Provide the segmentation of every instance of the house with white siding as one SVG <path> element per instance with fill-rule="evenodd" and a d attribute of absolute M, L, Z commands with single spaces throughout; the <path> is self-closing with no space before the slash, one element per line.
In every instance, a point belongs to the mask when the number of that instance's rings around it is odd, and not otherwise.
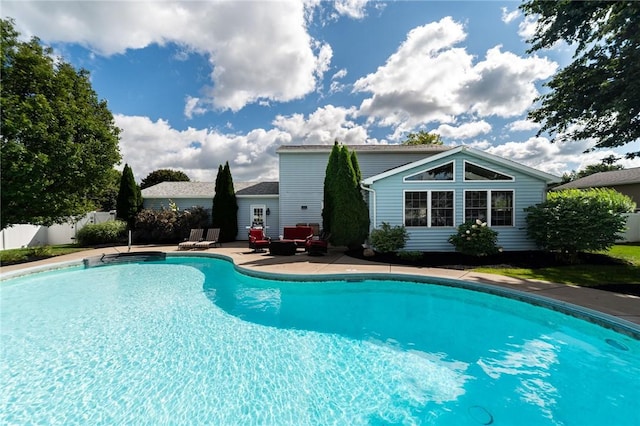
<path fill-rule="evenodd" d="M 560 182 L 559 178 L 503 158 L 470 148 L 438 145 L 351 145 L 348 150 L 356 152 L 362 176 L 363 195 L 368 203 L 372 230 L 385 222 L 393 226 L 405 225 L 410 237 L 406 249 L 425 251 L 453 251 L 453 246 L 446 241 L 465 220 L 479 218 L 499 232 L 499 244 L 506 250 L 527 250 L 535 247 L 526 237 L 524 208 L 544 201 L 548 184 Z M 282 234 L 283 227 L 300 223 L 321 224 L 325 173 L 332 145 L 283 145 L 276 151 L 279 156 L 279 182 L 234 183 L 239 208 L 238 217 L 239 240 L 247 239 L 244 229 L 255 223 L 266 227 L 267 235 L 274 238 Z M 145 208 L 167 207 L 170 199 L 181 209 L 199 205 L 210 210 L 215 186 L 211 183 L 183 182 L 165 182 L 142 191 Z"/>

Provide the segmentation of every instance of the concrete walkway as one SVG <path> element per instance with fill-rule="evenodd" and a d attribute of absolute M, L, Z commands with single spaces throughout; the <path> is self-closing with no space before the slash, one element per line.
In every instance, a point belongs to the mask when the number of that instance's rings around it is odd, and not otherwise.
<path fill-rule="evenodd" d="M 509 288 L 557 300 L 604 313 L 640 325 L 640 297 L 600 290 L 533 280 L 523 280 L 497 275 L 450 269 L 413 267 L 370 262 L 346 256 L 343 248 L 330 248 L 328 254 L 323 256 L 309 256 L 301 251 L 293 256 L 272 256 L 268 252 L 254 253 L 247 247 L 247 242 L 235 242 L 211 249 L 188 252 L 195 254 L 205 252 L 220 254 L 232 258 L 235 264 L 243 268 L 271 273 L 308 275 L 323 274 L 378 273 L 406 274 L 454 279 Z M 10 276 L 19 271 L 35 271 L 56 264 L 77 261 L 88 257 L 127 252 L 128 247 L 120 246 L 94 249 L 25 264 L 0 267 L 0 273 L 4 276 Z M 177 252 L 177 246 L 144 245 L 146 246 L 132 246 L 131 251 L 162 251 L 168 253 Z"/>

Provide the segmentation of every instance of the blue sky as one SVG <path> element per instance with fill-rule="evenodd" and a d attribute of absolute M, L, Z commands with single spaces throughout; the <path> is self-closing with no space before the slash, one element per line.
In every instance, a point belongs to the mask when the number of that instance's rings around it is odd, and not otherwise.
<path fill-rule="evenodd" d="M 350 144 L 391 144 L 403 142 L 407 133 L 422 130 L 438 132 L 448 145 L 469 145 L 557 175 L 595 163 L 612 153 L 620 157 L 624 151 L 603 150 L 582 154 L 594 141 L 551 144 L 547 135 L 536 137 L 537 125 L 526 120 L 526 114 L 550 77 L 571 60 L 572 48 L 561 43 L 546 51 L 527 55 L 527 39 L 536 23 L 518 13 L 518 1 L 408 1 L 386 2 L 360 0 L 316 1 L 139 2 L 135 1 L 3 1 L 2 16 L 14 18 L 18 30 L 26 37 L 36 35 L 66 61 L 90 71 L 93 86 L 100 98 L 106 100 L 122 133 L 120 147 L 124 163 L 131 165 L 138 182 L 153 170 L 164 168 L 180 169 L 196 181 L 215 181 L 218 165 L 228 161 L 235 181 L 278 180 L 276 148 L 282 144 L 332 144 L 334 140 Z M 640 167 L 640 159 L 619 162 L 627 167 Z"/>

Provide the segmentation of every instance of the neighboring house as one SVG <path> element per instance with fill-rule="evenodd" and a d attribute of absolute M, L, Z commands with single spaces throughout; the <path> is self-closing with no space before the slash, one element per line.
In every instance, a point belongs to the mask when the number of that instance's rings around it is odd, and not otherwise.
<path fill-rule="evenodd" d="M 239 233 L 237 238 L 241 240 L 247 239 L 247 232 L 243 232 L 245 228 L 249 228 L 252 223 L 262 223 L 269 231 L 270 236 L 278 236 L 279 226 L 278 182 L 233 182 L 238 205 L 238 225 Z M 195 206 L 203 207 L 210 216 L 216 187 L 214 182 L 163 182 L 142 190 L 143 202 L 143 208 L 157 210 L 169 208 L 173 203 L 180 210 L 186 210 Z"/>
<path fill-rule="evenodd" d="M 628 196 L 636 203 L 638 211 L 640 211 L 640 167 L 634 168 L 595 173 L 553 188 L 553 190 L 571 189 L 604 188 L 612 188 L 623 194 Z"/>
<path fill-rule="evenodd" d="M 499 244 L 506 250 L 527 250 L 535 247 L 526 237 L 524 208 L 544 201 L 548 184 L 560 182 L 560 178 L 484 152 L 469 148 L 432 145 L 413 146 L 395 145 L 350 145 L 349 149 L 356 152 L 363 180 L 363 193 L 369 205 L 372 229 L 380 226 L 383 221 L 393 225 L 405 225 L 410 236 L 406 250 L 454 251 L 454 247 L 446 241 L 466 219 L 477 218 L 488 221 L 499 233 Z M 238 215 L 239 240 L 248 239 L 243 229 L 261 221 L 266 227 L 268 236 L 275 237 L 281 234 L 283 227 L 303 223 L 322 223 L 323 195 L 325 172 L 332 145 L 282 145 L 277 151 L 279 158 L 279 182 L 234 183 L 239 208 Z M 145 208 L 167 208 L 171 199 L 181 210 L 199 204 L 210 211 L 215 184 L 211 183 L 183 182 L 165 182 L 142 191 Z"/>
<path fill-rule="evenodd" d="M 180 210 L 185 210 L 195 206 L 199 206 L 211 213 L 213 198 L 215 191 L 215 183 L 205 182 L 163 182 L 144 189 L 141 192 L 143 199 L 143 208 L 154 210 L 168 209 L 173 202 Z"/>

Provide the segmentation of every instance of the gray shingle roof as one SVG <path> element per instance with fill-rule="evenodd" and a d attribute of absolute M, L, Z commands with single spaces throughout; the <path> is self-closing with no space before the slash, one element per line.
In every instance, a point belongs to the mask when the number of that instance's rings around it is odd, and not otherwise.
<path fill-rule="evenodd" d="M 391 152 L 395 153 L 404 152 L 414 152 L 437 153 L 446 151 L 455 147 L 442 145 L 424 145 L 376 144 L 355 144 L 353 145 L 348 145 L 348 149 L 358 152 L 374 152 L 387 153 Z M 329 145 L 281 145 L 276 151 L 277 153 L 288 152 L 330 152 L 333 147 L 333 143 Z"/>
<path fill-rule="evenodd" d="M 640 183 L 640 167 L 634 168 L 603 172 L 596 173 L 567 183 L 554 188 L 554 190 L 577 188 L 577 189 L 586 188 L 608 187 L 620 185 L 632 184 L 636 184 Z"/>
<path fill-rule="evenodd" d="M 263 182 L 255 183 L 255 182 L 244 188 L 239 190 L 236 187 L 236 196 L 252 196 L 259 195 L 263 196 L 268 195 L 279 195 L 279 182 Z"/>
<path fill-rule="evenodd" d="M 162 182 L 151 187 L 141 190 L 143 198 L 212 198 L 215 194 L 215 182 Z M 278 182 L 234 182 L 234 188 L 237 195 L 268 195 L 278 195 Z"/>
<path fill-rule="evenodd" d="M 209 182 L 162 182 L 153 186 L 141 190 L 143 198 L 201 198 L 210 197 L 212 198 L 215 192 L 215 183 Z"/>

